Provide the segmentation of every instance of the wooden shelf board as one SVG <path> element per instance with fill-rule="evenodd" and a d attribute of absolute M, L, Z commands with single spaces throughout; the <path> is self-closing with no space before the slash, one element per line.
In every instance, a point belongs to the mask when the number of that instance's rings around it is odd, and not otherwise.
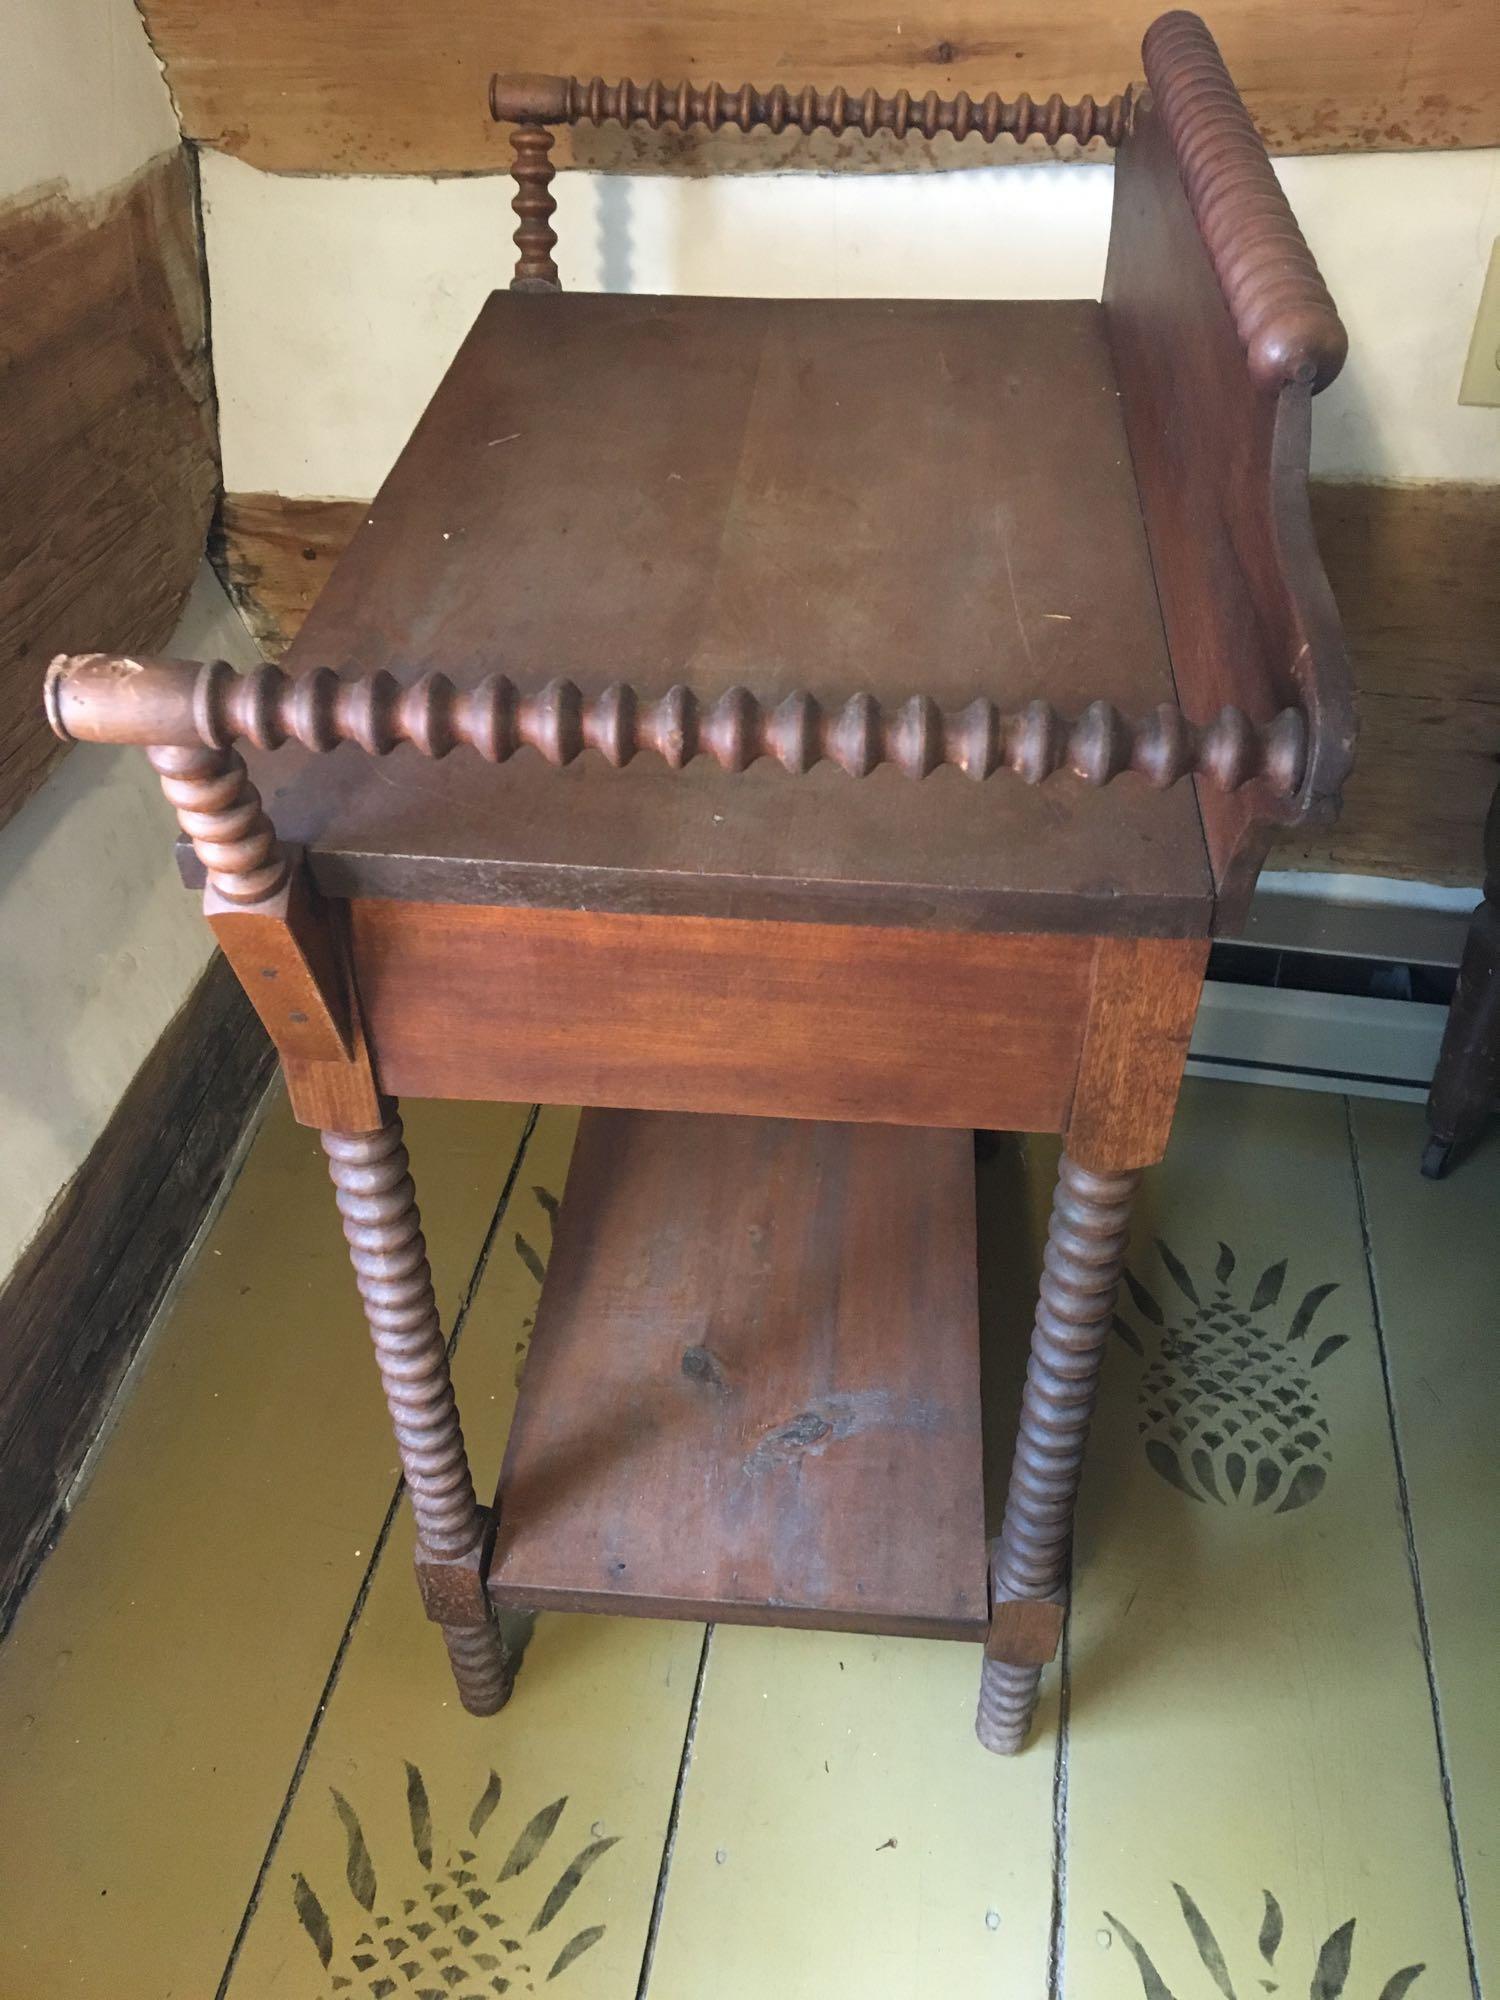
<path fill-rule="evenodd" d="M 972 1148 L 968 1132 L 648 1112 L 590 1111 L 583 1118 L 501 1478 L 490 1593 L 498 1604 L 978 1639 L 987 1623 Z"/>

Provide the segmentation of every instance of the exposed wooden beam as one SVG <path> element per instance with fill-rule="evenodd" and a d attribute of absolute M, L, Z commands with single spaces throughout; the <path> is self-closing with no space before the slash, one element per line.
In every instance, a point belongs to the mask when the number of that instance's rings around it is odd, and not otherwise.
<path fill-rule="evenodd" d="M 112 646 L 158 648 L 172 633 L 201 560 L 219 478 L 192 171 L 184 153 L 156 160 L 124 187 L 82 204 L 47 190 L 0 210 L 0 316 L 4 325 L 4 367 L 0 371 L 0 434 L 5 440 L 5 478 L 0 484 L 0 824 L 24 802 L 63 751 L 41 712 L 41 672 L 49 653 Z"/>
<path fill-rule="evenodd" d="M 270 658 L 279 658 L 296 635 L 336 561 L 369 510 L 367 501 L 327 499 L 297 499 L 269 493 L 225 494 L 210 539 L 209 553 L 216 570 L 259 646 Z"/>
<path fill-rule="evenodd" d="M 1027 0 L 1002 12 L 979 4 L 876 7 L 868 0 L 757 0 L 709 10 L 590 0 L 561 9 L 549 0 L 432 0 L 418 8 L 403 0 L 260 0 L 252 8 L 211 0 L 140 0 L 188 137 L 270 169 L 327 173 L 455 173 L 505 167 L 509 149 L 486 113 L 486 80 L 497 69 L 799 86 L 986 92 L 1108 96 L 1141 75 L 1139 42 L 1150 12 L 1112 0 Z M 1271 150 L 1292 153 L 1490 145 L 1500 142 L 1500 38 L 1494 34 L 1493 0 L 1368 0 L 1215 0 L 1207 16 Z M 858 134 L 689 137 L 605 128 L 562 135 L 556 163 L 640 169 L 658 165 L 899 167 L 979 164 L 992 156 L 979 141 L 899 144 Z"/>

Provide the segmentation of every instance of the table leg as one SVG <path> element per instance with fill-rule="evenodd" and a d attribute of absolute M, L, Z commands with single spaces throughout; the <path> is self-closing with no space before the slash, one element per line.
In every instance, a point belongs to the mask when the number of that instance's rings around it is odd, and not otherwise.
<path fill-rule="evenodd" d="M 1132 1202 L 1141 1177 L 1138 1171 L 1106 1172 L 1083 1168 L 1064 1151 L 1053 1203 L 1016 1449 L 1002 1530 L 991 1561 L 992 1616 L 982 1672 L 976 1731 L 985 1747 L 1005 1755 L 1021 1749 L 1029 1728 L 1043 1665 L 1056 1651 L 1064 1615 L 1067 1560 L 1085 1441 L 1093 1411 L 1102 1359 L 1127 1246 Z"/>
<path fill-rule="evenodd" d="M 322 1136 L 417 1525 L 417 1567 L 426 1609 L 442 1629 L 463 1706 L 475 1714 L 495 1713 L 509 1698 L 514 1673 L 484 1588 L 490 1519 L 477 1501 L 459 1420 L 400 1119 L 395 1104 L 384 1100 L 385 1119 L 378 1129 L 358 1135 L 326 1130 Z"/>
<path fill-rule="evenodd" d="M 1485 894 L 1472 919 L 1427 1107 L 1429 1138 L 1423 1155 L 1422 1172 L 1430 1178 L 1441 1178 L 1457 1155 L 1478 1139 L 1492 1111 L 1500 1081 L 1500 792 L 1498 788 L 1490 806 L 1485 832 Z"/>

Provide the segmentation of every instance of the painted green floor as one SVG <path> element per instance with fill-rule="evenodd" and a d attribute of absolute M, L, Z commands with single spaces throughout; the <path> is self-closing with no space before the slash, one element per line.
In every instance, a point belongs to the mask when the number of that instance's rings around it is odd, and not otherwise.
<path fill-rule="evenodd" d="M 971 1735 L 977 1657 L 958 1644 L 574 1617 L 540 1619 L 511 1706 L 486 1723 L 460 1711 L 409 1577 L 410 1529 L 315 1139 L 276 1106 L 142 1367 L 73 1518 L 0 1653 L 0 2000 L 451 1999 L 546 1992 L 564 2000 L 995 1996 L 1002 2000 L 1463 2000 L 1500 1991 L 1499 1475 L 1500 1139 L 1438 1188 L 1419 1179 L 1416 1108 L 1204 1083 L 1188 1087 L 1169 1159 L 1149 1176 L 1086 1476 L 1068 1643 L 1024 1756 L 990 1759 Z M 571 1113 L 423 1105 L 408 1120 L 470 1445 L 487 1488 L 502 1450 L 572 1141 Z M 981 1169 L 989 1417 L 1001 1434 L 1024 1360 L 1025 1313 L 1056 1145 L 1027 1141 Z"/>

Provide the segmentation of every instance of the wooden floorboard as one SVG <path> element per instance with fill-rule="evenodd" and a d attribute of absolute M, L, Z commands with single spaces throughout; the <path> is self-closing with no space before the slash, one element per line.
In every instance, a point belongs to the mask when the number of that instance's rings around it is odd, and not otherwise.
<path fill-rule="evenodd" d="M 913 1639 L 716 1627 L 713 1634 L 646 2000 L 764 2000 L 819 2000 L 836 1993 L 901 2000 L 992 1995 L 1045 2000 L 1052 1907 L 1056 1697 L 1050 1689 L 1038 1717 L 1039 1741 L 1022 1759 L 1001 1763 L 980 1746 L 973 1732 L 979 1648 Z"/>
<path fill-rule="evenodd" d="M 0 1993 L 307 2000 L 468 1991 L 443 1966 L 568 2000 L 1015 1994 L 1029 2000 L 1474 2000 L 1432 1700 L 1435 1692 L 1479 1971 L 1494 1976 L 1500 1777 L 1489 1710 L 1500 1617 L 1492 1570 L 1496 1147 L 1435 1188 L 1419 1181 L 1420 1111 L 1362 1103 L 1352 1112 L 1365 1212 L 1341 1099 L 1191 1081 L 1167 1162 L 1150 1172 L 1085 1479 L 1065 1703 L 1049 1670 L 1034 1741 L 1017 1760 L 992 1759 L 971 1734 L 979 1649 L 936 1641 L 716 1627 L 599 1616 L 538 1618 L 510 1707 L 484 1722 L 461 1711 L 410 1579 L 408 1518 L 315 1138 L 275 1110 L 145 1361 L 77 1512 L 0 1651 Z M 572 1114 L 544 1112 L 518 1164 L 524 1112 L 411 1106 L 408 1128 L 445 1315 L 473 1288 L 453 1366 L 477 1475 L 489 1483 L 515 1406 L 573 1137 Z M 1014 1400 L 1056 1144 L 1006 1143 L 980 1174 L 982 1358 L 998 1459 Z"/>
<path fill-rule="evenodd" d="M 388 1976 L 398 1992 L 476 1994 L 553 1992 L 570 2000 L 619 2000 L 636 1992 L 701 1649 L 701 1626 L 561 1616 L 538 1620 L 512 1701 L 500 1715 L 481 1722 L 458 1708 L 439 1636 L 423 1617 L 411 1574 L 410 1516 L 404 1506 L 380 1558 L 226 1987 L 226 2000 L 306 2000 L 353 1991 L 363 2000 Z M 570 1114 L 542 1114 L 457 1350 L 454 1374 L 470 1450 L 483 1477 L 495 1465 L 515 1400 L 573 1134 Z"/>
<path fill-rule="evenodd" d="M 89 1484 L 0 1649 L 0 1734 L 6 1770 L 0 1792 L 0 1992 L 7 2000 L 69 1994 L 140 2000 L 214 1995 L 395 1487 L 399 1471 L 318 1140 L 277 1103 L 150 1349 Z M 526 1119 L 523 1112 L 493 1107 L 414 1107 L 407 1124 L 440 1303 L 449 1320 L 469 1284 Z M 425 1689 L 435 1708 L 443 1693 L 441 1647 Z"/>
<path fill-rule="evenodd" d="M 234 974 L 217 953 L 132 1082 L 76 1176 L 61 1194 L 0 1292 L 0 1473 L 6 1496 L 0 1515 L 0 1631 L 4 1630 L 40 1558 L 61 1525 L 68 1492 L 163 1296 L 192 1244 L 273 1070 L 273 1051 Z"/>
<path fill-rule="evenodd" d="M 1068 2000 L 1259 1991 L 1266 1980 L 1286 1994 L 1413 1994 L 1417 2000 L 1456 2000 L 1470 1990 L 1460 1910 L 1343 1104 L 1342 1099 L 1210 1082 L 1188 1086 L 1166 1163 L 1146 1178 L 1122 1309 L 1086 1470 L 1071 1618 L 1066 1951 Z"/>
<path fill-rule="evenodd" d="M 1422 1179 L 1417 1169 L 1427 1130 L 1422 1107 L 1361 1100 L 1350 1105 L 1412 1537 L 1412 1556 L 1423 1599 L 1427 1661 L 1440 1709 L 1443 1752 L 1467 1900 L 1479 1990 L 1500 1992 L 1500 1728 L 1496 1727 L 1497 1551 L 1500 1547 L 1500 1483 L 1496 1471 L 1496 1440 L 1500 1433 L 1500 1378 L 1494 1362 L 1500 1327 L 1500 1127 L 1441 1184 Z"/>

